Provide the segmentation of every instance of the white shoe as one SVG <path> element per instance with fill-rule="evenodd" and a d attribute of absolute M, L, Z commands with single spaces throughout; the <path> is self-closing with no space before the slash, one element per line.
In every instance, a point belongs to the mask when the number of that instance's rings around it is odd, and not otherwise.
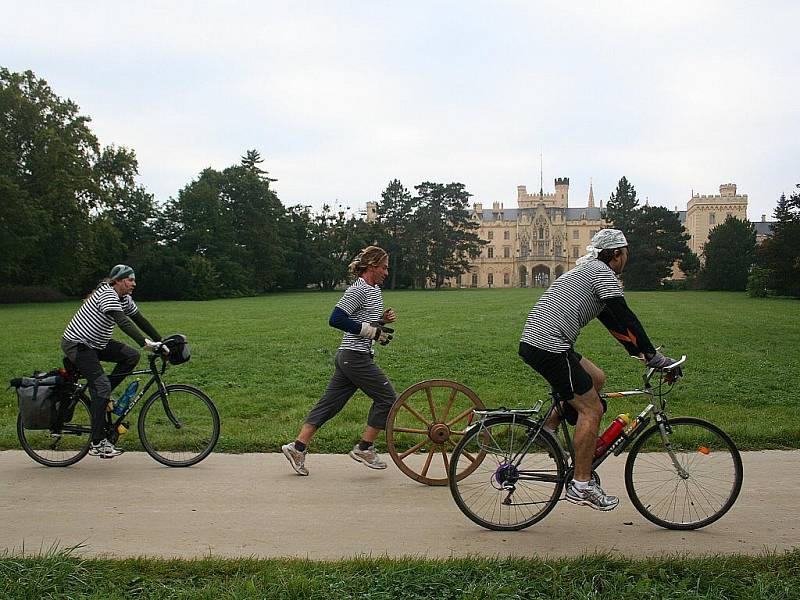
<path fill-rule="evenodd" d="M 349 456 L 355 460 L 361 462 L 371 469 L 385 469 L 387 465 L 379 456 L 376 452 L 373 445 L 365 450 L 361 450 L 357 445 L 349 452 Z"/>
<path fill-rule="evenodd" d="M 88 454 L 94 456 L 98 456 L 104 459 L 110 459 L 120 455 L 125 451 L 116 447 L 106 439 L 102 439 L 98 444 L 92 443 L 90 444 L 90 448 Z"/>

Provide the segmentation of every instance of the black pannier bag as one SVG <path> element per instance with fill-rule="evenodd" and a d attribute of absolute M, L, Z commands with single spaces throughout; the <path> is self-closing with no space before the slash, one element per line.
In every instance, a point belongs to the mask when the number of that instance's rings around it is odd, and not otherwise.
<path fill-rule="evenodd" d="M 179 334 L 174 334 L 162 340 L 169 350 L 168 360 L 170 363 L 175 365 L 187 362 L 191 358 L 190 348 L 188 344 L 186 336 Z"/>
<path fill-rule="evenodd" d="M 16 388 L 22 421 L 24 429 L 50 429 L 56 425 L 59 417 L 59 404 L 62 394 L 62 379 L 59 375 L 47 373 L 11 380 L 11 386 Z"/>

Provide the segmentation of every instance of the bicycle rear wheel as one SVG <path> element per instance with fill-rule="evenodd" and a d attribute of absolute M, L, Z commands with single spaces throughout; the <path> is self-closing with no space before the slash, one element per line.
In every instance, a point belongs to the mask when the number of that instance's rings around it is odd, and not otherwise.
<path fill-rule="evenodd" d="M 453 497 L 460 510 L 476 524 L 492 530 L 519 530 L 534 524 L 546 516 L 557 504 L 564 486 L 565 469 L 561 453 L 554 438 L 544 430 L 539 433 L 534 444 L 530 442 L 530 437 L 540 426 L 529 419 L 500 416 L 475 425 L 466 433 L 454 450 L 451 458 L 449 486 Z"/>
<path fill-rule="evenodd" d="M 701 528 L 719 519 L 732 507 L 741 490 L 743 471 L 740 454 L 730 437 L 716 426 L 704 420 L 690 417 L 669 419 L 663 438 L 659 424 L 645 431 L 632 447 L 626 462 L 625 473 L 626 490 L 634 506 L 645 518 L 662 527 L 678 530 L 687 530 Z"/>
<path fill-rule="evenodd" d="M 17 418 L 17 434 L 23 449 L 32 459 L 43 465 L 51 467 L 64 467 L 74 464 L 83 458 L 88 452 L 91 440 L 91 414 L 89 406 L 89 400 L 82 395 L 78 400 L 70 421 L 53 430 L 30 430 L 23 427 L 21 415 Z"/>
<path fill-rule="evenodd" d="M 159 390 L 148 398 L 141 411 L 138 421 L 138 433 L 145 450 L 157 461 L 170 467 L 186 467 L 199 463 L 212 452 L 218 440 L 220 431 L 220 419 L 216 407 L 208 396 L 200 390 L 189 385 L 176 384 L 166 386 L 166 395 Z"/>

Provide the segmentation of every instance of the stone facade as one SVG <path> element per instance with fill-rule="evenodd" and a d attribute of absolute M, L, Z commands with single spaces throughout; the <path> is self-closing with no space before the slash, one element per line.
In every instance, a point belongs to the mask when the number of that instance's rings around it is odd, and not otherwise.
<path fill-rule="evenodd" d="M 684 226 L 691 238 L 688 243 L 691 250 L 702 258 L 703 246 L 707 240 L 710 230 L 723 223 L 728 216 L 733 216 L 741 220 L 747 220 L 747 208 L 748 198 L 747 194 L 737 194 L 737 185 L 732 183 L 719 185 L 720 195 L 707 195 L 693 194 L 687 205 Z"/>

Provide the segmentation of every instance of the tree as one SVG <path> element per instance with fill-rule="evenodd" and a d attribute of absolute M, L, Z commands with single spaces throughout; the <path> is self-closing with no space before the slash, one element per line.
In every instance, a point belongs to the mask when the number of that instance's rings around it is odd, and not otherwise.
<path fill-rule="evenodd" d="M 127 198 L 140 191 L 133 181 L 138 169 L 133 151 L 111 147 L 102 149 L 89 127 L 90 118 L 80 114 L 76 103 L 58 97 L 44 80 L 38 78 L 30 71 L 16 73 L 0 68 L 0 205 L 0 274 L 6 283 L 51 286 L 71 294 L 80 294 L 109 268 L 106 249 L 112 241 L 122 239 L 113 230 L 119 223 L 105 214 L 109 210 L 122 205 Z M 128 248 L 123 246 L 113 262 L 120 262 Z"/>
<path fill-rule="evenodd" d="M 625 233 L 629 244 L 629 260 L 622 275 L 626 288 L 634 290 L 658 289 L 662 284 L 662 280 L 672 275 L 672 266 L 677 259 L 685 257 L 688 250 L 686 242 L 691 238 L 685 231 L 675 213 L 663 207 L 645 206 L 634 211 Z"/>
<path fill-rule="evenodd" d="M 705 265 L 702 274 L 704 286 L 712 290 L 724 290 L 745 291 L 747 284 L 748 275 L 755 259 L 756 235 L 755 229 L 751 223 L 730 216 L 721 224 L 710 231 L 708 239 L 704 246 Z"/>
<path fill-rule="evenodd" d="M 780 198 L 774 213 L 776 221 L 772 228 L 772 236 L 766 239 L 757 253 L 759 265 L 766 279 L 766 288 L 776 294 L 800 297 L 800 192 L 795 191 L 788 199 L 784 194 Z M 800 190 L 800 183 L 796 186 Z"/>
<path fill-rule="evenodd" d="M 424 182 L 416 187 L 418 195 L 419 208 L 414 216 L 415 228 L 416 252 L 421 251 L 423 239 L 426 243 L 426 252 L 424 258 L 418 255 L 414 257 L 424 269 L 420 271 L 431 281 L 438 290 L 446 280 L 468 272 L 471 260 L 480 255 L 482 245 L 487 244 L 474 232 L 480 226 L 471 220 L 467 208 L 470 195 L 463 184 L 459 183 L 444 184 Z"/>
<path fill-rule="evenodd" d="M 415 204 L 410 193 L 398 179 L 393 179 L 381 194 L 382 200 L 378 203 L 377 214 L 384 228 L 386 240 L 383 247 L 389 254 L 390 258 L 389 285 L 390 289 L 396 289 L 398 279 L 402 279 L 402 274 L 404 240 L 409 228 L 411 214 L 415 208 Z"/>
<path fill-rule="evenodd" d="M 679 261 L 679 267 L 688 278 L 692 278 L 698 274 L 702 267 L 698 255 L 688 249 L 686 253 Z"/>
<path fill-rule="evenodd" d="M 276 179 L 268 177 L 268 172 L 260 168 L 258 165 L 264 162 L 257 150 L 253 149 L 254 150 L 248 150 L 241 160 L 241 166 L 255 173 L 264 181 L 268 184 L 278 180 Z"/>
<path fill-rule="evenodd" d="M 611 222 L 615 228 L 620 230 L 627 236 L 631 226 L 638 203 L 634 186 L 623 176 L 619 181 L 616 191 L 612 193 L 606 207 L 604 215 L 605 220 Z"/>

